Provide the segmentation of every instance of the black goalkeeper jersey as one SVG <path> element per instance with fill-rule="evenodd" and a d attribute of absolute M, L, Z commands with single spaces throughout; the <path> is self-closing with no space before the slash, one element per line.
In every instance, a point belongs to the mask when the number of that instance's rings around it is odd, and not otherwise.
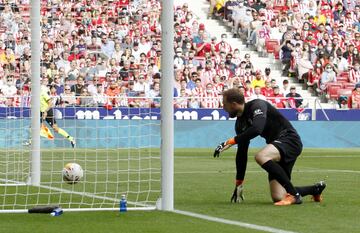
<path fill-rule="evenodd" d="M 236 171 L 237 169 L 236 178 L 238 180 L 244 180 L 247 163 L 248 151 L 250 140 L 260 135 L 265 138 L 267 144 L 271 143 L 275 144 L 280 143 L 282 147 L 277 147 L 281 153 L 283 152 L 284 157 L 283 159 L 287 161 L 294 160 L 301 153 L 302 145 L 299 135 L 288 120 L 275 108 L 269 103 L 260 99 L 256 99 L 246 103 L 244 109 L 242 116 L 238 117 L 236 121 L 235 128 L 236 133 L 235 140 L 238 145 L 236 160 Z M 295 144 L 295 147 L 291 146 Z"/>
<path fill-rule="evenodd" d="M 285 132 L 293 132 L 297 134 L 296 130 L 294 128 L 288 120 L 274 107 L 266 101 L 260 99 L 256 99 L 246 103 L 244 109 L 242 116 L 236 118 L 235 130 L 237 135 L 235 138 L 236 143 L 243 142 L 247 142 L 259 135 L 265 138 L 267 144 L 279 138 L 279 136 Z"/>

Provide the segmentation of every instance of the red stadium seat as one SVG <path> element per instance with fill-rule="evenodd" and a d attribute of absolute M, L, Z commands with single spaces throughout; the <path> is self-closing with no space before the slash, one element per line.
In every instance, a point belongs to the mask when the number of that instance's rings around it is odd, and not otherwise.
<path fill-rule="evenodd" d="M 347 89 L 343 88 L 345 89 L 338 89 L 337 92 L 337 96 L 346 96 L 348 97 L 352 95 L 352 89 Z"/>
<path fill-rule="evenodd" d="M 337 86 L 341 88 L 343 88 L 343 83 L 341 82 L 334 82 L 326 84 L 328 85 L 328 89 L 332 87 L 333 86 Z"/>
<path fill-rule="evenodd" d="M 355 84 L 353 83 L 347 82 L 343 84 L 343 87 L 347 89 L 354 89 L 355 88 Z"/>
<path fill-rule="evenodd" d="M 275 46 L 278 45 L 279 45 L 279 44 L 278 40 L 271 39 L 267 39 L 265 42 L 266 51 L 269 53 L 273 53 L 275 50 Z"/>
<path fill-rule="evenodd" d="M 349 80 L 349 72 L 342 72 L 342 74 L 341 72 L 337 78 L 337 81 L 340 82 L 348 82 Z"/>
<path fill-rule="evenodd" d="M 330 99 L 335 99 L 339 96 L 338 95 L 337 91 L 343 87 L 341 83 L 332 83 L 328 85 L 328 89 L 327 93 L 329 94 Z"/>
<path fill-rule="evenodd" d="M 273 10 L 284 11 L 288 10 L 288 7 L 287 6 L 279 5 L 275 5 L 274 7 L 273 5 Z"/>
<path fill-rule="evenodd" d="M 348 82 L 349 81 L 348 77 L 340 76 L 339 76 L 335 79 L 337 79 L 337 82 Z"/>
<path fill-rule="evenodd" d="M 275 59 L 279 59 L 279 51 L 277 51 L 279 45 L 279 41 L 275 39 L 267 39 L 265 42 L 265 46 L 267 54 L 268 53 L 274 53 Z"/>
<path fill-rule="evenodd" d="M 340 76 L 343 77 L 347 77 L 348 79 L 349 75 L 349 72 L 344 72 L 340 73 Z"/>

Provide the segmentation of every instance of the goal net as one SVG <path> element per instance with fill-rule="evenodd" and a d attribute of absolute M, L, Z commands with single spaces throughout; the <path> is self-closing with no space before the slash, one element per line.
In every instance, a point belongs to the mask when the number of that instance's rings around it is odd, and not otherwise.
<path fill-rule="evenodd" d="M 161 192 L 160 131 L 160 109 L 152 108 L 115 108 L 111 109 L 103 107 L 69 107 L 55 108 L 54 113 L 57 125 L 76 140 L 76 147 L 72 148 L 70 141 L 55 131 L 47 124 L 54 137 L 53 141 L 41 136 L 41 149 L 40 186 L 31 186 L 31 165 L 32 155 L 31 146 L 28 145 L 31 125 L 31 112 L 29 107 L 0 107 L 0 131 L 2 136 L 0 140 L 0 211 L 24 210 L 41 205 L 58 205 L 65 209 L 117 209 L 122 194 L 126 194 L 129 208 L 140 209 L 154 209 Z M 81 165 L 84 171 L 84 176 L 79 183 L 72 185 L 65 183 L 62 179 L 62 169 L 68 162 L 75 162 Z"/>
<path fill-rule="evenodd" d="M 161 21 L 161 31 L 156 28 L 154 46 L 161 35 L 161 52 L 156 47 L 156 64 L 148 63 L 155 67 L 161 61 L 161 68 L 148 72 L 148 65 L 140 66 L 139 74 L 152 75 L 158 73 L 167 78 L 161 79 L 161 109 L 149 107 L 145 97 L 145 87 L 138 100 L 131 97 L 135 104 L 133 108 L 129 107 L 129 99 L 118 99 L 130 85 L 122 75 L 126 75 L 131 81 L 136 72 L 132 66 L 126 70 L 125 66 L 132 63 L 132 57 L 125 61 L 118 57 L 118 65 L 110 70 L 111 62 L 106 65 L 109 57 L 99 46 L 97 42 L 92 42 L 93 32 L 99 42 L 108 38 L 102 37 L 103 30 L 87 32 L 91 43 L 86 49 L 86 56 L 79 54 L 76 48 L 84 50 L 81 40 L 71 30 L 63 29 L 59 15 L 49 11 L 49 5 L 40 4 L 40 1 L 32 1 L 30 5 L 25 3 L 20 6 L 11 5 L 10 9 L 17 12 L 16 17 L 11 18 L 24 20 L 22 25 L 25 32 L 20 42 L 24 41 L 31 51 L 22 44 L 23 53 L 9 60 L 5 70 L 0 69 L 4 77 L 13 74 L 17 76 L 10 82 L 6 83 L 11 93 L 0 92 L 0 186 L 0 213 L 9 212 L 22 212 L 36 206 L 57 205 L 69 210 L 95 210 L 118 209 L 122 194 L 126 195 L 129 209 L 154 209 L 173 210 L 173 78 L 174 72 L 173 61 L 174 17 L 173 0 L 169 0 L 156 7 Z M 74 87 L 81 76 L 86 85 L 93 84 L 96 90 L 97 97 L 112 96 L 118 102 L 113 106 L 127 106 L 110 108 L 107 104 L 94 107 L 87 102 L 62 100 L 68 106 L 57 106 L 53 111 L 59 130 L 46 125 L 55 138 L 51 139 L 40 137 L 42 130 L 40 126 L 41 88 L 51 85 L 63 86 L 65 90 L 59 90 L 59 94 L 65 94 L 66 86 Z M 62 180 L 62 171 L 65 165 L 71 162 L 78 163 L 84 171 L 81 181 L 74 185 L 69 185 Z M 64 17 L 71 25 L 88 6 L 77 7 L 83 3 L 77 1 L 73 11 L 71 4 L 65 4 L 63 9 L 71 10 L 70 14 L 64 13 Z M 110 95 L 97 90 L 99 86 L 106 88 L 120 81 L 125 81 Z M 124 15 L 133 17 L 129 11 L 136 11 L 134 4 L 122 8 Z M 6 40 L 11 44 L 16 39 L 6 34 Z M 95 84 L 94 77 L 103 78 L 101 82 Z M 73 137 L 77 147 L 73 148 L 70 142 Z M 9 28 L 2 28 L 1 35 L 5 31 L 14 32 Z M 71 90 L 78 95 L 83 94 L 82 90 Z M 22 85 L 27 85 L 27 98 Z M 7 33 L 18 37 L 22 33 Z M 156 107 L 160 107 L 160 102 L 157 98 Z M 105 9 L 120 7 L 113 7 L 103 5 Z M 18 23 L 10 20 L 7 25 Z M 158 92 L 150 96 L 160 96 Z M 149 80 L 152 85 L 156 80 Z M 152 6 L 149 12 L 154 12 Z M 54 27 L 58 32 L 53 32 Z"/>

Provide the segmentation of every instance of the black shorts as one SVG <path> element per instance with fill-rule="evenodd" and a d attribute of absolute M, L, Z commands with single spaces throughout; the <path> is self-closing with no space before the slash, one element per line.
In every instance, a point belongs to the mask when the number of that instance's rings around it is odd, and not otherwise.
<path fill-rule="evenodd" d="M 280 134 L 279 138 L 271 142 L 270 144 L 274 145 L 279 151 L 280 152 L 281 158 L 279 162 L 277 162 L 284 170 L 288 176 L 289 179 L 291 179 L 291 175 L 292 169 L 298 156 L 301 154 L 303 146 L 300 138 L 298 134 L 294 131 L 290 130 L 287 130 Z M 269 180 L 275 179 L 269 175 Z"/>
<path fill-rule="evenodd" d="M 45 119 L 45 121 L 52 127 L 55 123 L 56 125 L 56 121 L 54 115 L 52 107 L 49 111 L 48 109 L 47 115 Z M 42 117 L 43 113 L 41 112 L 40 114 L 41 120 L 42 123 Z"/>

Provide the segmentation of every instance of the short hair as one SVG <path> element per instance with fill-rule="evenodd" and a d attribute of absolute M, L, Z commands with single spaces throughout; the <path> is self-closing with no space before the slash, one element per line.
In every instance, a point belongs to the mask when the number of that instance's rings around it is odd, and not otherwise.
<path fill-rule="evenodd" d="M 231 88 L 233 89 L 229 89 L 223 92 L 223 97 L 226 97 L 227 102 L 231 103 L 234 102 L 238 103 L 239 104 L 243 104 L 245 103 L 245 99 L 243 94 L 239 92 L 240 91 L 236 88 Z"/>
<path fill-rule="evenodd" d="M 160 73 L 156 73 L 153 75 L 153 79 L 160 79 L 161 78 Z"/>

